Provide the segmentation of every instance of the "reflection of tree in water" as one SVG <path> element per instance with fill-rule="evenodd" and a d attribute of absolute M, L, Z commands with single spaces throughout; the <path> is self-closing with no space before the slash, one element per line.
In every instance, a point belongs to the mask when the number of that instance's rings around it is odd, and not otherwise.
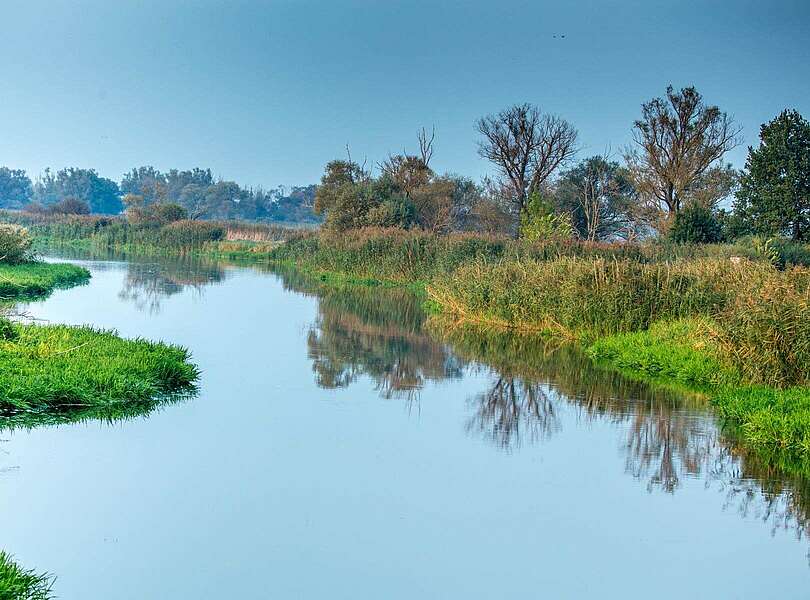
<path fill-rule="evenodd" d="M 413 400 L 426 381 L 438 381 L 461 376 L 463 367 L 445 347 L 423 330 L 424 315 L 418 298 L 406 290 L 396 289 L 353 287 L 327 288 L 320 289 L 316 281 L 284 273 L 285 284 L 301 292 L 320 290 L 318 316 L 308 333 L 307 345 L 318 385 L 325 388 L 347 387 L 362 376 L 368 376 L 375 382 L 382 396 L 386 398 L 398 397 Z"/>
<path fill-rule="evenodd" d="M 468 432 L 479 432 L 503 448 L 518 448 L 525 435 L 532 442 L 544 439 L 560 430 L 561 426 L 555 405 L 557 401 L 553 391 L 540 384 L 509 376 L 496 376 L 494 382 L 488 390 L 472 398 L 470 402 L 474 409 L 474 413 L 467 422 L 466 428 Z"/>
<path fill-rule="evenodd" d="M 485 375 L 489 380 L 486 390 L 468 399 L 472 412 L 465 426 L 468 432 L 483 436 L 503 449 L 512 450 L 527 442 L 540 442 L 562 429 L 562 412 L 573 408 L 582 420 L 608 420 L 622 432 L 619 448 L 626 461 L 627 472 L 647 483 L 648 490 L 674 493 L 687 478 L 699 479 L 726 495 L 726 504 L 746 516 L 757 515 L 773 527 L 793 529 L 800 535 L 808 530 L 810 510 L 809 478 L 790 463 L 775 469 L 773 460 L 745 454 L 730 435 L 718 430 L 700 398 L 636 381 L 598 366 L 573 345 L 552 343 L 539 337 L 449 325 L 433 318 L 427 324 L 418 299 L 404 290 L 391 289 L 323 286 L 318 280 L 294 273 L 282 273 L 286 287 L 319 297 L 319 314 L 309 333 L 307 345 L 318 385 L 329 388 L 349 386 L 363 374 L 375 380 L 383 396 L 410 399 L 427 382 L 459 377 L 467 370 Z"/>
<path fill-rule="evenodd" d="M 128 262 L 127 272 L 122 289 L 119 293 L 119 298 L 134 303 L 138 309 L 153 314 L 160 312 L 162 300 L 189 288 L 201 293 L 205 286 L 220 282 L 224 279 L 224 271 L 217 263 L 186 257 L 182 257 L 144 262 Z"/>
<path fill-rule="evenodd" d="M 620 447 L 625 457 L 627 471 L 637 478 L 647 481 L 648 490 L 660 489 L 671 494 L 680 486 L 682 478 L 700 478 L 726 495 L 726 507 L 734 507 L 744 516 L 757 516 L 775 528 L 792 529 L 800 536 L 810 530 L 810 479 L 800 465 L 783 464 L 777 469 L 778 458 L 757 456 L 745 452 L 730 435 L 719 431 L 704 409 L 704 400 L 631 380 L 613 371 L 601 369 L 574 347 L 550 344 L 536 336 L 521 336 L 515 333 L 474 330 L 469 327 L 438 329 L 461 357 L 492 373 L 493 383 L 488 391 L 472 399 L 476 412 L 470 423 L 504 448 L 512 448 L 521 445 L 521 427 L 532 431 L 531 440 L 541 439 L 559 429 L 557 416 L 563 403 L 574 406 L 585 419 L 608 419 L 625 431 Z"/>

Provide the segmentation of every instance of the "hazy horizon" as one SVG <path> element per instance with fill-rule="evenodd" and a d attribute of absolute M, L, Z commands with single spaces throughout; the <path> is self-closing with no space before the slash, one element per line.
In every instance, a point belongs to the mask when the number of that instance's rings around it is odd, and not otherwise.
<path fill-rule="evenodd" d="M 737 167 L 743 167 L 747 145 L 756 144 L 759 126 L 787 107 L 810 114 L 810 46 L 807 29 L 810 6 L 802 2 L 570 2 L 513 2 L 508 8 L 485 2 L 393 3 L 355 2 L 104 2 L 4 2 L 5 30 L 0 42 L 6 84 L 0 93 L 0 165 L 25 169 L 33 179 L 46 168 L 87 167 L 117 181 L 133 166 L 152 165 L 159 169 L 205 167 L 218 176 L 250 186 L 303 185 L 317 182 L 327 160 L 343 156 L 349 143 L 354 159 L 376 161 L 404 147 L 415 150 L 415 131 L 422 126 L 436 128 L 434 167 L 479 179 L 491 169 L 476 153 L 475 119 L 517 102 L 531 102 L 570 121 L 579 129 L 583 156 L 621 148 L 630 141 L 630 129 L 643 101 L 663 94 L 667 85 L 695 85 L 708 102 L 733 115 L 743 129 L 744 143 L 726 157 Z"/>

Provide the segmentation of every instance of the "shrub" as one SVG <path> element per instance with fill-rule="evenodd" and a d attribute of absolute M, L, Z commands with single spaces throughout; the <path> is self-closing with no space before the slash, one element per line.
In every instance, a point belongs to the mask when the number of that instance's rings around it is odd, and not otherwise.
<path fill-rule="evenodd" d="M 668 233 L 668 237 L 672 240 L 679 243 L 717 243 L 722 241 L 722 229 L 720 221 L 710 209 L 700 204 L 696 203 L 688 206 L 678 212 Z"/>
<path fill-rule="evenodd" d="M 76 197 L 68 197 L 46 208 L 47 211 L 54 214 L 73 215 L 88 215 L 91 211 L 90 204 Z"/>
<path fill-rule="evenodd" d="M 186 219 L 188 218 L 188 211 L 181 205 L 174 203 L 161 203 L 159 204 L 155 204 L 152 209 L 155 218 L 158 222 L 167 224 Z"/>
<path fill-rule="evenodd" d="M 10 264 L 17 264 L 30 261 L 32 258 L 31 247 L 32 241 L 27 229 L 17 225 L 5 224 L 0 224 L 0 262 Z"/>

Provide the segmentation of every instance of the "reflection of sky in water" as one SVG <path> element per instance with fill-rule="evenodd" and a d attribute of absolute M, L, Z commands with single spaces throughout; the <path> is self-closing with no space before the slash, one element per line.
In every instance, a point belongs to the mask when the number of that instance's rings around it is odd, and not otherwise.
<path fill-rule="evenodd" d="M 116 328 L 123 334 L 187 344 L 203 372 L 201 395 L 188 402 L 165 406 L 155 416 L 106 425 L 97 422 L 3 433 L 0 491 L 2 544 L 25 564 L 59 574 L 57 590 L 63 598 L 242 597 L 362 598 L 465 597 L 648 597 L 730 597 L 771 596 L 778 585 L 780 597 L 802 597 L 810 581 L 805 542 L 795 538 L 805 527 L 807 488 L 743 457 L 697 403 L 600 371 L 574 351 L 506 335 L 489 335 L 428 325 L 416 299 L 394 290 L 322 291 L 302 277 L 266 275 L 257 270 L 220 267 L 218 285 L 192 284 L 210 273 L 150 259 L 142 264 L 92 263 L 93 283 L 27 306 L 35 317 Z M 160 311 L 151 311 L 120 294 L 130 284 L 158 300 Z"/>

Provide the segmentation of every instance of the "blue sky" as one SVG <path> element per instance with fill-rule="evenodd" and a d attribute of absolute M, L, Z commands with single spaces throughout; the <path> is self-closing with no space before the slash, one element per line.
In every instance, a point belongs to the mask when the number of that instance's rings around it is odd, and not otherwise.
<path fill-rule="evenodd" d="M 746 144 L 756 143 L 759 125 L 789 106 L 810 117 L 810 1 L 612 1 L 528 2 L 238 1 L 31 1 L 4 0 L 0 6 L 0 164 L 26 169 L 33 177 L 46 167 L 88 166 L 117 181 L 130 167 L 149 163 L 160 169 L 208 166 L 218 175 L 250 186 L 316 183 L 327 160 L 344 155 L 347 142 L 355 158 L 382 159 L 389 152 L 415 149 L 415 131 L 423 125 L 436 127 L 434 167 L 479 178 L 491 168 L 476 153 L 475 119 L 516 102 L 532 102 L 571 121 L 580 131 L 583 156 L 625 146 L 642 101 L 663 93 L 667 85 L 696 85 L 708 101 L 730 112 L 742 126 Z M 744 165 L 744 146 L 728 155 L 736 166 Z"/>

